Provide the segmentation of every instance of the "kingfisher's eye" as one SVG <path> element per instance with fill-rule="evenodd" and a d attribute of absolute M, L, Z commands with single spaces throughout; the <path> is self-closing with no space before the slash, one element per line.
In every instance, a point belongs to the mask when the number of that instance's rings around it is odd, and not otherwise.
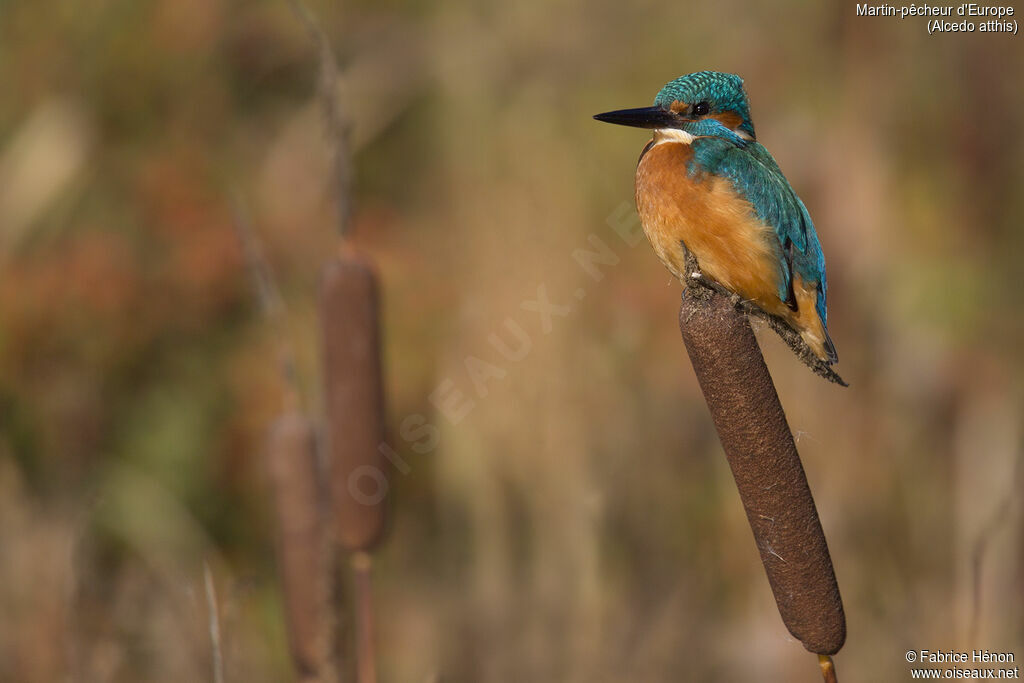
<path fill-rule="evenodd" d="M 698 116 L 702 116 L 708 114 L 710 109 L 708 102 L 704 101 L 698 103 L 693 106 L 693 115 Z"/>

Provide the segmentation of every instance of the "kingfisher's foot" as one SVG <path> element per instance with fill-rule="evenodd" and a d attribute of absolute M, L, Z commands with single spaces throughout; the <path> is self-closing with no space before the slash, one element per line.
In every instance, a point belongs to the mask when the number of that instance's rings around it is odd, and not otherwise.
<path fill-rule="evenodd" d="M 743 299 L 739 294 L 724 287 L 717 282 L 704 276 L 691 253 L 686 251 L 686 260 L 687 286 L 684 290 L 683 297 L 689 292 L 698 299 L 707 297 L 713 292 L 728 298 L 732 305 L 751 318 L 763 321 L 773 330 L 804 364 L 817 374 L 829 381 L 844 386 L 848 386 L 829 364 L 818 357 L 803 339 L 801 335 L 784 320 L 765 311 L 752 302 Z"/>

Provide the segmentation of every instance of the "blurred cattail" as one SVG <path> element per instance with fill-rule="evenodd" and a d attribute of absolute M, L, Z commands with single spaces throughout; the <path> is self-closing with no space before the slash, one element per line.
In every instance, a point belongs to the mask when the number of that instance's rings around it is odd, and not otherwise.
<path fill-rule="evenodd" d="M 282 410 L 271 425 L 267 438 L 266 466 L 271 486 L 277 534 L 277 560 L 281 577 L 285 617 L 291 655 L 300 680 L 306 683 L 321 683 L 331 680 L 329 661 L 330 622 L 326 611 L 329 594 L 327 576 L 329 560 L 322 519 L 320 477 L 317 465 L 315 431 L 309 418 L 300 411 L 301 393 L 296 379 L 295 360 L 286 328 L 283 302 L 258 238 L 247 220 L 240 201 L 236 205 L 235 225 L 252 280 L 254 294 L 275 334 L 282 391 Z"/>
<path fill-rule="evenodd" d="M 323 267 L 320 292 L 327 444 L 333 514 L 332 531 L 338 543 L 353 554 L 350 559 L 355 592 L 356 642 L 356 667 L 358 683 L 372 683 L 376 680 L 370 581 L 371 558 L 367 551 L 381 538 L 384 527 L 388 482 L 384 455 L 381 450 L 384 433 L 384 405 L 380 351 L 378 286 L 375 272 L 369 262 L 346 249 Z"/>
<path fill-rule="evenodd" d="M 327 442 L 331 495 L 334 514 L 332 530 L 338 542 L 349 551 L 368 550 L 381 537 L 385 519 L 385 501 L 388 488 L 385 459 L 380 449 L 384 435 L 383 397 L 379 334 L 378 291 L 376 276 L 371 266 L 364 258 L 345 252 L 326 264 L 322 272 L 320 293 Z"/>
<path fill-rule="evenodd" d="M 828 656 L 841 649 L 846 636 L 844 612 L 827 545 L 807 480 L 774 385 L 746 316 L 723 294 L 695 285 L 686 290 L 680 310 L 680 330 L 735 479 L 779 612 L 788 630 L 812 652 L 826 656 L 821 658 L 823 674 L 835 676 Z"/>
<path fill-rule="evenodd" d="M 272 423 L 268 440 L 267 463 L 273 491 L 278 533 L 278 562 L 283 586 L 285 615 L 291 654 L 301 681 L 311 683 L 327 680 L 328 640 L 326 565 L 317 480 L 314 431 L 310 420 L 297 411 L 285 412 Z"/>
<path fill-rule="evenodd" d="M 374 683 L 376 678 L 372 618 L 373 612 L 370 581 L 372 561 L 368 551 L 383 533 L 388 483 L 383 452 L 384 406 L 380 349 L 378 284 L 372 264 L 349 250 L 346 240 L 352 212 L 350 151 L 348 137 L 348 121 L 338 89 L 339 69 L 330 42 L 314 16 L 299 0 L 289 0 L 292 9 L 308 31 L 319 52 L 319 96 L 323 112 L 325 136 L 332 156 L 332 195 L 335 202 L 337 225 L 342 247 L 337 257 L 324 265 L 321 275 L 320 298 L 327 450 L 332 511 L 331 536 L 349 552 L 356 599 L 356 669 L 358 683 Z"/>

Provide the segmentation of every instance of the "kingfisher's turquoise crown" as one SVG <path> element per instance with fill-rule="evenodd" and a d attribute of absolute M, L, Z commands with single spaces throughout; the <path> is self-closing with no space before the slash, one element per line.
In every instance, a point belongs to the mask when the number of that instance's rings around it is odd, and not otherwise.
<path fill-rule="evenodd" d="M 743 120 L 739 127 L 753 137 L 755 136 L 754 127 L 751 120 L 747 96 L 743 87 L 743 79 L 737 75 L 713 71 L 701 71 L 682 76 L 666 84 L 655 98 L 654 105 L 668 109 L 675 100 L 691 104 L 706 102 L 710 105 L 711 111 L 733 111 Z"/>

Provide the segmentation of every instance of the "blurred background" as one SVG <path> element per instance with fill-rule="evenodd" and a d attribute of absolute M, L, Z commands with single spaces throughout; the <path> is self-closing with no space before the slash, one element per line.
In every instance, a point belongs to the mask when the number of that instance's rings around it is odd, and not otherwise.
<path fill-rule="evenodd" d="M 1017 490 L 1022 483 L 1024 176 L 1024 51 L 1020 38 L 1008 34 L 927 35 L 923 19 L 856 18 L 853 3 L 765 3 L 369 1 L 308 0 L 337 51 L 354 147 L 353 242 L 378 262 L 384 289 L 389 441 L 409 467 L 392 473 L 392 521 L 375 566 L 381 681 L 819 681 L 814 660 L 781 624 L 729 471 L 678 334 L 678 287 L 637 234 L 631 179 L 646 133 L 596 123 L 594 112 L 647 105 L 665 82 L 683 73 L 713 68 L 744 76 L 760 140 L 771 150 L 813 215 L 829 262 L 830 325 L 848 390 L 809 373 L 770 332 L 759 332 L 819 507 L 845 604 L 850 636 L 836 660 L 841 680 L 905 680 L 907 649 L 1012 650 L 1024 643 L 1024 524 Z M 329 159 L 317 97 L 318 52 L 284 0 L 55 0 L 45 3 L 0 1 L 0 524 L 0 681 L 212 681 L 203 566 L 210 566 L 221 612 L 225 679 L 256 682 L 290 680 L 263 453 L 267 426 L 282 402 L 273 335 L 259 311 L 233 224 L 237 205 L 244 207 L 282 291 L 306 407 L 315 414 L 322 402 L 315 300 L 319 267 L 337 246 Z M 415 440 L 398 428 L 408 418 L 435 426 L 437 439 Z M 582 268 L 580 250 L 602 253 L 602 262 Z"/>

